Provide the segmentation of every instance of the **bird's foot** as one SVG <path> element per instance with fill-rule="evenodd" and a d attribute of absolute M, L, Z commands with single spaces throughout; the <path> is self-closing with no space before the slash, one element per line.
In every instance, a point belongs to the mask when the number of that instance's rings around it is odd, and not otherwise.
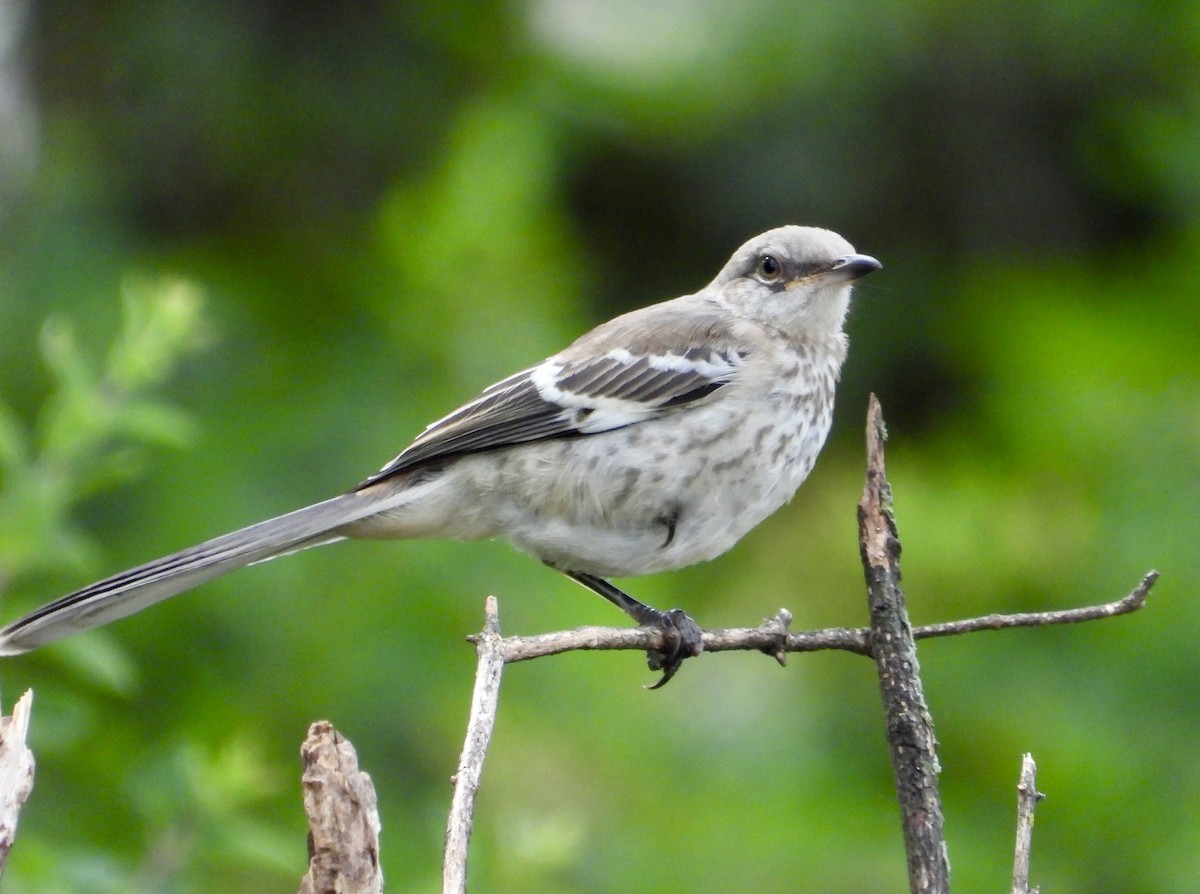
<path fill-rule="evenodd" d="M 647 689 L 659 689 L 672 679 L 686 658 L 698 656 L 703 652 L 702 630 L 695 620 L 682 609 L 675 609 L 665 612 L 647 607 L 645 616 L 638 619 L 643 626 L 656 627 L 664 632 L 664 649 L 647 651 L 648 667 L 653 671 L 663 671 L 663 676 Z"/>
<path fill-rule="evenodd" d="M 606 580 L 595 575 L 579 572 L 564 572 L 570 577 L 611 602 L 632 618 L 641 626 L 663 630 L 665 643 L 663 649 L 647 651 L 648 666 L 654 671 L 663 671 L 663 677 L 648 689 L 657 689 L 665 685 L 676 673 L 686 658 L 697 656 L 703 651 L 702 629 L 685 611 L 678 609 L 662 612 L 635 599 Z"/>

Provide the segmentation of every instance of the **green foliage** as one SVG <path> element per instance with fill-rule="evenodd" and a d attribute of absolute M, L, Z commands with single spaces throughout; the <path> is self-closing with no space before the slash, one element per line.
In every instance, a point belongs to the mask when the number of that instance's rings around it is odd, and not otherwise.
<path fill-rule="evenodd" d="M 103 364 L 97 366 L 79 345 L 73 326 L 61 317 L 47 320 L 39 336 L 40 353 L 52 377 L 52 390 L 35 426 L 25 426 L 14 411 L 0 402 L 0 550 L 4 579 L 68 565 L 83 570 L 94 558 L 91 545 L 70 520 L 78 502 L 102 490 L 113 488 L 137 475 L 147 445 L 185 446 L 192 441 L 194 427 L 186 415 L 151 394 L 185 355 L 202 346 L 206 339 L 200 318 L 201 298 L 194 285 L 181 280 L 147 281 L 130 279 L 122 293 L 123 322 L 120 333 Z"/>
<path fill-rule="evenodd" d="M 183 359 L 212 340 L 202 314 L 202 296 L 195 285 L 179 278 L 129 278 L 122 289 L 122 325 L 103 363 L 97 364 L 80 345 L 70 321 L 54 317 L 41 329 L 40 348 L 53 385 L 35 426 L 25 426 L 14 411 L 0 404 L 0 552 L 6 579 L 11 580 L 66 566 L 87 572 L 95 561 L 96 548 L 70 519 L 82 500 L 136 478 L 151 446 L 188 447 L 195 439 L 195 425 L 188 416 L 155 394 Z M 132 815 L 154 832 L 139 868 L 125 867 L 111 855 L 67 846 L 77 854 L 67 862 L 42 849 L 36 835 L 31 843 L 30 879 L 18 880 L 16 889 L 44 890 L 61 884 L 65 890 L 157 891 L 184 890 L 183 879 L 225 875 L 231 866 L 286 870 L 289 847 L 282 835 L 243 816 L 244 808 L 279 790 L 258 751 L 241 741 L 231 741 L 212 757 L 201 753 L 199 744 L 182 740 L 145 773 L 124 782 Z M 122 699 L 136 693 L 138 669 L 132 658 L 108 636 L 63 649 L 56 657 L 70 677 Z M 95 710 L 84 705 L 65 706 L 51 697 L 43 716 L 64 754 L 86 724 L 79 712 Z"/>
<path fill-rule="evenodd" d="M 955 887 L 997 890 L 1007 877 L 1020 753 L 1032 749 L 1042 771 L 1033 881 L 1055 892 L 1190 891 L 1200 870 L 1194 818 L 1200 801 L 1200 693 L 1193 655 L 1200 624 L 1195 489 L 1200 477 L 1200 205 L 1195 201 L 1200 37 L 1193 4 L 920 4 L 574 4 L 553 0 L 525 4 L 195 5 L 125 0 L 101 5 L 34 4 L 21 60 L 0 67 L 7 96 L 0 142 L 0 573 L 5 619 L 101 575 L 338 492 L 389 460 L 428 420 L 613 313 L 701 286 L 742 238 L 785 221 L 832 226 L 887 266 L 858 289 L 834 437 L 799 498 L 712 566 L 627 582 L 653 604 L 686 606 L 705 624 L 745 624 L 787 605 L 802 628 L 863 623 L 855 525 L 866 392 L 882 396 L 910 606 L 917 621 L 1109 601 L 1155 566 L 1164 574 L 1145 613 L 1107 623 L 926 642 L 920 652 L 940 744 Z M 5 697 L 36 687 L 33 740 L 40 768 L 4 885 L 14 892 L 293 890 L 306 862 L 295 751 L 309 722 L 327 716 L 355 742 L 381 793 L 383 868 L 394 890 L 434 888 L 451 772 L 462 733 L 474 664 L 461 636 L 479 627 L 484 594 L 498 594 L 506 632 L 618 622 L 607 606 L 500 544 L 346 544 L 249 569 L 133 618 L 0 665 Z M 509 668 L 474 840 L 473 887 L 491 891 L 901 890 L 904 865 L 872 669 L 851 656 L 800 655 L 782 672 L 760 656 L 704 657 L 655 694 L 636 655 L 575 655 Z"/>

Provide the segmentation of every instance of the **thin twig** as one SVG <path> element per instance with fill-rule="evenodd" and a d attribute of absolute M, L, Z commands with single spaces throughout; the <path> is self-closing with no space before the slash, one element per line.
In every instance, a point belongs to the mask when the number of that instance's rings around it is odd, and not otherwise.
<path fill-rule="evenodd" d="M 704 652 L 747 650 L 762 651 L 775 657 L 783 663 L 787 653 L 837 649 L 869 654 L 869 631 L 862 628 L 829 628 L 811 632 L 789 633 L 787 629 L 793 616 L 787 609 L 780 609 L 775 616 L 764 620 L 759 627 L 729 628 L 715 628 L 703 631 Z M 503 654 L 506 663 L 513 663 L 570 651 L 603 650 L 635 650 L 642 651 L 662 648 L 667 644 L 662 631 L 656 628 L 642 627 L 638 628 L 587 626 L 569 630 L 522 636 L 516 635 L 503 638 Z M 476 635 L 467 638 L 476 643 Z"/>
<path fill-rule="evenodd" d="M 477 673 L 468 726 L 462 753 L 454 780 L 454 793 L 447 827 L 443 876 L 443 894 L 461 894 L 466 891 L 467 860 L 476 794 L 479 788 L 483 765 L 496 719 L 500 683 L 504 663 L 503 642 L 500 635 L 497 600 L 490 595 L 485 602 L 485 625 L 483 633 L 475 638 L 478 656 Z"/>
<path fill-rule="evenodd" d="M 1018 800 L 1018 814 L 1013 875 L 1012 894 L 1038 894 L 1039 888 L 1030 888 L 1029 884 L 1031 849 L 1034 824 L 1034 814 L 1037 802 L 1045 797 L 1036 789 L 1036 765 L 1031 754 L 1027 753 L 1023 756 L 1019 785 L 1017 786 Z"/>
<path fill-rule="evenodd" d="M 947 894 L 949 887 L 949 868 L 937 776 L 940 771 L 932 719 L 925 702 L 915 645 L 900 583 L 900 544 L 884 462 L 885 435 L 880 404 L 872 394 L 867 419 L 867 466 L 866 483 L 858 511 L 861 555 L 867 583 L 872 648 L 878 672 L 896 788 L 900 803 L 907 858 L 910 889 L 913 894 Z"/>
<path fill-rule="evenodd" d="M 779 613 L 756 627 L 710 629 L 703 632 L 704 652 L 737 651 L 762 651 L 777 657 L 777 653 L 841 650 L 868 656 L 872 653 L 870 628 L 837 627 L 804 632 L 789 632 L 781 637 L 792 617 L 789 611 L 781 609 Z M 983 631 L 1077 623 L 1129 614 L 1143 608 L 1159 574 L 1152 570 L 1146 574 L 1133 590 L 1121 599 L 1103 604 L 1058 610 L 989 615 L 919 626 L 912 629 L 914 640 L 959 635 Z M 510 636 L 502 639 L 504 662 L 513 663 L 570 651 L 593 650 L 637 650 L 662 649 L 665 643 L 662 631 L 648 628 L 586 626 L 569 630 L 522 636 Z M 479 637 L 474 635 L 467 638 L 475 643 Z"/>
<path fill-rule="evenodd" d="M 1098 605 L 1070 609 L 1006 614 L 996 614 L 963 620 L 924 625 L 915 629 L 914 634 L 918 639 L 961 634 L 985 630 L 1056 625 L 1083 622 L 1107 618 L 1131 613 L 1143 607 L 1152 588 L 1159 575 L 1158 571 L 1150 570 L 1130 593 L 1118 600 Z"/>
<path fill-rule="evenodd" d="M 27 690 L 15 704 L 11 716 L 0 718 L 0 873 L 2 873 L 14 841 L 20 810 L 32 791 L 35 765 L 33 754 L 26 744 L 32 705 L 32 690 Z"/>
<path fill-rule="evenodd" d="M 380 894 L 383 885 L 378 839 L 380 828 L 375 791 L 369 775 L 359 769 L 357 756 L 352 744 L 327 721 L 312 723 L 301 751 L 304 768 L 302 782 L 304 805 L 309 824 L 309 870 L 301 882 L 300 894 Z"/>

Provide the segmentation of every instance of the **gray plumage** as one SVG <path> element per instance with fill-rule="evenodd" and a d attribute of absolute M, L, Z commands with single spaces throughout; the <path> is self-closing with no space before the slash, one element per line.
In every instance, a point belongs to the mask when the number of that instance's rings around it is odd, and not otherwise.
<path fill-rule="evenodd" d="M 791 497 L 808 474 L 829 430 L 835 386 L 847 347 L 842 327 L 853 280 L 881 266 L 828 230 L 790 226 L 768 231 L 743 245 L 708 286 L 693 294 L 632 312 L 600 325 L 559 353 L 484 390 L 478 397 L 431 425 L 389 464 L 348 493 L 121 572 L 54 601 L 0 630 L 0 655 L 17 654 L 78 631 L 113 621 L 239 567 L 345 537 L 474 539 L 498 536 L 579 580 L 650 573 L 714 558 Z"/>

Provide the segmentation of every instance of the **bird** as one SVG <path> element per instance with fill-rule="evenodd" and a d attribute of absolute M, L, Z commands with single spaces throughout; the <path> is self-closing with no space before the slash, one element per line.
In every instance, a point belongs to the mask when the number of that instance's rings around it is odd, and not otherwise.
<path fill-rule="evenodd" d="M 115 621 L 241 567 L 346 538 L 500 538 L 604 597 L 638 622 L 665 630 L 667 646 L 649 656 L 650 667 L 669 681 L 685 658 L 702 652 L 702 630 L 681 608 L 663 612 L 641 603 L 608 580 L 671 570 L 714 559 L 792 498 L 811 471 L 831 427 L 834 393 L 848 346 L 844 325 L 854 282 L 883 266 L 828 229 L 791 225 L 768 230 L 741 245 L 710 283 L 691 294 L 625 313 L 586 333 L 561 351 L 484 389 L 479 395 L 430 425 L 390 462 L 347 492 L 104 578 L 36 609 L 0 629 L 0 657 L 20 654 L 69 635 Z"/>

